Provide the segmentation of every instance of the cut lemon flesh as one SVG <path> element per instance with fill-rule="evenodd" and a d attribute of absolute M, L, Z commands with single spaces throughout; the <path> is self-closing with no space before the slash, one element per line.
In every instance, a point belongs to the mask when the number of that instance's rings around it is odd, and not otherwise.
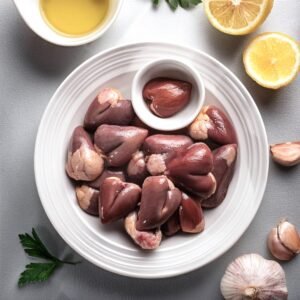
<path fill-rule="evenodd" d="M 244 35 L 249 33 L 253 31 L 259 27 L 264 21 L 267 17 L 271 10 L 273 6 L 273 0 L 204 0 L 204 5 L 206 14 L 209 20 L 214 27 L 223 32 L 228 34 L 235 35 Z"/>
<path fill-rule="evenodd" d="M 244 51 L 243 58 L 244 65 L 247 73 L 252 79 L 262 86 L 273 89 L 277 89 L 287 85 L 295 79 L 299 71 L 300 61 L 300 51 L 299 44 L 289 36 L 281 33 L 264 33 L 255 38 Z"/>

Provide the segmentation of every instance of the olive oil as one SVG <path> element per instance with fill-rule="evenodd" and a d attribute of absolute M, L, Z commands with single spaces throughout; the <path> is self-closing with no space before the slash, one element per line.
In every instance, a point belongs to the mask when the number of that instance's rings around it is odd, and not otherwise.
<path fill-rule="evenodd" d="M 109 6 L 109 0 L 40 0 L 40 7 L 43 15 L 52 28 L 65 35 L 78 36 L 87 34 L 93 31 L 104 22 L 108 12 Z"/>

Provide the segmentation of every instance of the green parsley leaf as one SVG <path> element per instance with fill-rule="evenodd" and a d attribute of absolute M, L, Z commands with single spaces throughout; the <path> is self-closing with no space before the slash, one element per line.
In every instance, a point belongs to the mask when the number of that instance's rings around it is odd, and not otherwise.
<path fill-rule="evenodd" d="M 54 272 L 56 268 L 60 266 L 62 264 L 59 262 L 52 262 L 48 263 L 31 263 L 27 265 L 26 266 L 24 271 L 22 272 L 18 281 L 18 286 L 21 287 L 27 284 L 46 281 Z"/>
<path fill-rule="evenodd" d="M 203 0 L 188 0 L 191 2 L 189 3 L 195 6 L 203 2 L 201 1 Z"/>
<path fill-rule="evenodd" d="M 41 240 L 34 229 L 32 229 L 32 236 L 27 233 L 19 235 L 20 242 L 24 249 L 25 253 L 32 257 L 41 258 L 48 261 L 44 263 L 31 263 L 26 266 L 24 271 L 20 275 L 18 282 L 19 287 L 23 286 L 30 283 L 41 282 L 46 280 L 53 274 L 56 269 L 64 264 L 69 264 L 74 265 L 80 262 L 72 262 L 61 260 L 51 254 Z"/>
<path fill-rule="evenodd" d="M 193 6 L 195 6 L 203 2 L 201 1 L 203 0 L 165 0 L 168 4 L 172 10 L 176 10 L 178 7 L 179 6 L 185 9 L 187 9 Z M 160 0 L 152 0 L 153 5 L 157 6 L 160 2 Z"/>
<path fill-rule="evenodd" d="M 29 256 L 42 258 L 51 260 L 55 259 L 48 251 L 42 242 L 39 238 L 34 229 L 32 229 L 32 236 L 26 233 L 24 234 L 20 234 L 19 237 L 21 243 L 24 248 L 24 250 Z"/>
<path fill-rule="evenodd" d="M 168 3 L 172 10 L 176 10 L 179 4 L 179 0 L 167 0 Z"/>
<path fill-rule="evenodd" d="M 190 1 L 188 0 L 179 0 L 180 5 L 182 8 L 186 8 L 185 9 L 190 7 Z"/>

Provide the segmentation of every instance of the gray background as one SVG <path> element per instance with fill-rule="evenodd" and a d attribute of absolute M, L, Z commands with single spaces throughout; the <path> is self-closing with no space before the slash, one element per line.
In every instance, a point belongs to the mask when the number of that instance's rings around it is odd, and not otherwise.
<path fill-rule="evenodd" d="M 17 234 L 28 232 L 35 226 L 51 250 L 62 257 L 73 252 L 64 242 L 53 228 L 46 216 L 40 203 L 35 184 L 33 166 L 33 155 L 35 138 L 42 114 L 52 94 L 68 73 L 87 58 L 103 49 L 123 43 L 149 40 L 177 42 L 183 45 L 190 45 L 207 52 L 221 61 L 239 77 L 253 96 L 263 117 L 270 143 L 288 140 L 300 140 L 300 76 L 292 85 L 279 91 L 271 91 L 261 88 L 245 75 L 241 61 L 242 49 L 254 34 L 244 37 L 231 37 L 218 32 L 210 26 L 200 7 L 192 11 L 179 10 L 174 14 L 164 3 L 158 11 L 153 10 L 149 0 L 127 0 L 117 21 L 104 37 L 89 45 L 70 49 L 52 45 L 42 40 L 29 30 L 19 15 L 12 1 L 2 0 L 0 6 L 0 155 L 0 195 L 1 199 L 0 220 L 0 299 L 154 299 L 222 299 L 219 289 L 219 283 L 227 265 L 236 257 L 245 253 L 255 252 L 270 258 L 266 248 L 265 239 L 269 230 L 281 217 L 286 216 L 300 228 L 300 199 L 299 195 L 300 167 L 284 169 L 271 163 L 268 183 L 261 207 L 248 230 L 230 251 L 206 267 L 185 275 L 170 279 L 152 280 L 140 280 L 127 278 L 115 275 L 98 268 L 86 261 L 76 267 L 66 266 L 60 269 L 48 282 L 25 287 L 21 289 L 17 288 L 17 279 L 28 260 L 19 244 Z M 275 6 L 270 16 L 257 32 L 272 31 L 282 31 L 300 40 L 300 0 L 275 0 Z M 300 299 L 300 257 L 282 265 L 286 272 L 290 299 Z"/>

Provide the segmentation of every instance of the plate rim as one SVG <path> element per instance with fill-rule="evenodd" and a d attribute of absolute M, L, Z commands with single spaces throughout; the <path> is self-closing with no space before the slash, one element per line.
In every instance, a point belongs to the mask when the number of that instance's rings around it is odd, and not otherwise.
<path fill-rule="evenodd" d="M 269 166 L 270 161 L 268 140 L 265 126 L 261 115 L 256 103 L 250 93 L 241 81 L 230 69 L 208 53 L 191 46 L 183 46 L 175 43 L 163 42 L 141 42 L 137 43 L 126 43 L 112 47 L 106 49 L 97 53 L 78 65 L 59 85 L 50 99 L 41 117 L 36 137 L 34 151 L 34 169 L 35 181 L 40 201 L 50 222 L 62 239 L 77 253 L 93 264 L 107 271 L 127 277 L 148 279 L 169 278 L 183 275 L 201 268 L 212 262 L 220 257 L 236 244 L 238 241 L 244 234 L 254 219 L 262 202 L 268 180 Z M 263 143 L 267 147 L 263 147 L 265 154 L 266 162 L 266 167 L 264 170 L 264 181 L 260 189 L 259 197 L 260 201 L 259 202 L 253 211 L 253 215 L 248 225 L 234 238 L 234 242 L 226 247 L 215 256 L 208 260 L 200 266 L 196 265 L 192 265 L 188 270 L 172 270 L 166 273 L 155 275 L 150 274 L 149 276 L 135 272 L 130 272 L 119 269 L 117 270 L 89 256 L 72 242 L 67 235 L 62 233 L 55 222 L 50 218 L 49 213 L 45 207 L 41 189 L 39 184 L 38 171 L 38 152 L 39 142 L 47 115 L 56 97 L 66 85 L 71 77 L 87 65 L 92 61 L 111 52 L 118 51 L 137 46 L 142 47 L 158 47 L 162 46 L 167 47 L 174 47 L 186 51 L 192 51 L 209 58 L 223 70 L 227 72 L 235 82 L 240 90 L 252 101 L 253 108 L 257 116 L 258 126 L 262 128 Z"/>

